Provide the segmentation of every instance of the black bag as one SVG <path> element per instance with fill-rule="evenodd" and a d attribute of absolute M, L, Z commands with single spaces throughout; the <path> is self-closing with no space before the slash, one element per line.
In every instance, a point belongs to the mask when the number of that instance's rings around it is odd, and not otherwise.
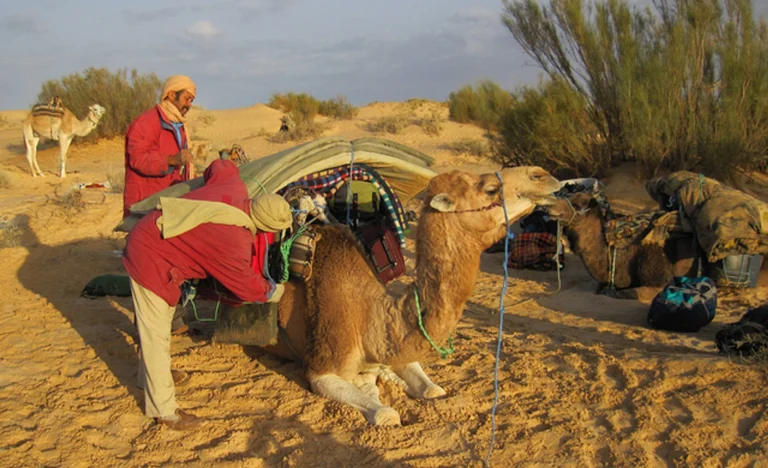
<path fill-rule="evenodd" d="M 748 310 L 741 318 L 738 322 L 726 325 L 716 333 L 715 340 L 719 352 L 728 355 L 735 355 L 746 357 L 753 355 L 757 353 L 768 345 L 768 305 L 764 305 L 755 309 Z"/>
<path fill-rule="evenodd" d="M 655 297 L 651 304 L 647 318 L 647 324 L 653 328 L 679 332 L 695 332 L 712 321 L 715 316 L 717 301 L 717 292 L 715 284 L 711 279 L 706 277 L 690 278 L 677 276 Z"/>

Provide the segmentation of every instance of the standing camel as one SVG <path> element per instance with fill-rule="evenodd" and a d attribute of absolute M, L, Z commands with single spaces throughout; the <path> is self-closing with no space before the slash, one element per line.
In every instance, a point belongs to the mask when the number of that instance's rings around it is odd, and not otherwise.
<path fill-rule="evenodd" d="M 503 186 L 496 174 L 477 175 L 456 171 L 436 176 L 429 183 L 423 210 L 418 222 L 417 239 L 416 282 L 398 295 L 378 281 L 359 243 L 347 227 L 319 226 L 313 275 L 306 283 L 294 280 L 286 284 L 286 291 L 279 305 L 279 324 L 286 332 L 277 345 L 264 348 L 269 352 L 288 358 L 299 358 L 303 363 L 312 392 L 359 409 L 369 422 L 376 425 L 400 425 L 399 413 L 380 401 L 376 378 L 391 380 L 403 387 L 408 395 L 415 398 L 437 398 L 447 393 L 428 378 L 418 361 L 438 355 L 433 346 L 443 346 L 455 330 L 474 287 L 483 251 L 503 237 L 507 231 L 504 208 L 511 223 L 533 210 L 534 205 L 555 202 L 551 194 L 560 188 L 559 182 L 543 169 L 536 167 L 517 167 L 500 171 Z"/>
<path fill-rule="evenodd" d="M 59 141 L 60 150 L 59 169 L 59 177 L 66 178 L 66 158 L 68 150 L 73 138 L 77 136 L 83 137 L 87 135 L 95 128 L 106 111 L 104 107 L 94 104 L 89 107 L 88 117 L 79 121 L 74 114 L 66 108 L 58 109 L 60 113 L 41 113 L 31 112 L 24 120 L 22 124 L 23 135 L 26 148 L 26 155 L 33 177 L 38 175 L 44 176 L 37 162 L 37 146 L 41 138 Z"/>

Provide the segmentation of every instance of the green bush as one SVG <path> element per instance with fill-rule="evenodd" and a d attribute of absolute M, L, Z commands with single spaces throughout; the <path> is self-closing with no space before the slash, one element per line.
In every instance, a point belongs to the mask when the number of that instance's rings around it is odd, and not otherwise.
<path fill-rule="evenodd" d="M 477 84 L 475 88 L 468 85 L 463 87 L 456 91 L 449 94 L 449 119 L 461 123 L 472 123 L 488 130 L 493 130 L 497 129 L 502 115 L 512 106 L 513 102 L 511 94 L 492 81 L 484 81 Z"/>
<path fill-rule="evenodd" d="M 339 96 L 320 102 L 318 110 L 319 114 L 335 119 L 346 120 L 352 119 L 357 115 L 358 109 L 349 102 L 344 95 L 339 95 Z"/>
<path fill-rule="evenodd" d="M 666 0 L 653 2 L 653 8 L 638 9 L 626 0 L 598 0 L 585 5 L 584 0 L 504 0 L 503 21 L 525 52 L 553 79 L 562 81 L 584 100 L 587 118 L 604 140 L 605 152 L 577 165 L 589 168 L 603 160 L 633 159 L 640 163 L 647 175 L 655 175 L 660 169 L 697 171 L 723 180 L 736 170 L 765 169 L 768 158 L 768 31 L 765 21 L 756 19 L 751 0 Z M 537 134 L 539 138 L 563 139 L 563 135 Z M 570 107 L 560 107 L 570 113 Z"/>
<path fill-rule="evenodd" d="M 562 80 L 556 80 L 542 85 L 538 88 L 523 88 L 515 94 L 515 103 L 501 119 L 500 128 L 494 139 L 494 160 L 506 167 L 521 165 L 538 165 L 552 172 L 556 177 L 587 176 L 601 175 L 610 162 L 604 140 L 589 118 L 587 101 Z"/>
<path fill-rule="evenodd" d="M 320 102 L 311 95 L 304 93 L 299 94 L 291 93 L 284 94 L 276 93 L 271 96 L 268 106 L 289 114 L 297 125 L 305 121 L 311 121 L 319 113 Z"/>
<path fill-rule="evenodd" d="M 82 72 L 69 75 L 57 80 L 46 81 L 37 97 L 38 102 L 45 103 L 53 96 L 61 96 L 64 107 L 70 110 L 80 119 L 86 118 L 89 105 L 99 104 L 107 110 L 95 130 L 88 135 L 87 139 L 94 140 L 99 138 L 120 136 L 124 134 L 129 124 L 142 113 L 158 103 L 163 82 L 153 73 L 140 75 L 136 70 L 121 69 L 113 72 L 103 68 L 88 68 Z"/>

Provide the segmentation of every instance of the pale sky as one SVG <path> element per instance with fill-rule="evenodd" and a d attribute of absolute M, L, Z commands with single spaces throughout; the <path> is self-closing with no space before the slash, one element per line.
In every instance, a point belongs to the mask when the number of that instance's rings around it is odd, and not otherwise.
<path fill-rule="evenodd" d="M 209 109 L 243 107 L 266 101 L 275 92 L 307 92 L 322 100 L 343 93 L 355 104 L 413 98 L 444 100 L 452 90 L 482 79 L 492 79 L 507 89 L 536 82 L 541 70 L 526 56 L 500 20 L 502 0 L 228 0 L 101 0 L 29 0 L 25 2 L 0 1 L 0 109 L 24 109 L 34 103 L 43 81 L 81 71 L 88 67 L 135 68 L 141 73 L 154 72 L 163 78 L 173 74 L 187 74 L 198 83 L 197 103 Z M 755 0 L 756 10 L 767 12 L 768 0 Z"/>

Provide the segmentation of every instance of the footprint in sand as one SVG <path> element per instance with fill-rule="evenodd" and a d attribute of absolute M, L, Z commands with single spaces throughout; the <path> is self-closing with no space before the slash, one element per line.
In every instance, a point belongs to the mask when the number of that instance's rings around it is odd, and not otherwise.
<path fill-rule="evenodd" d="M 617 391 L 624 391 L 627 386 L 627 379 L 621 367 L 615 364 L 606 364 L 602 361 L 598 368 L 598 373 L 600 381 L 607 387 Z"/>

